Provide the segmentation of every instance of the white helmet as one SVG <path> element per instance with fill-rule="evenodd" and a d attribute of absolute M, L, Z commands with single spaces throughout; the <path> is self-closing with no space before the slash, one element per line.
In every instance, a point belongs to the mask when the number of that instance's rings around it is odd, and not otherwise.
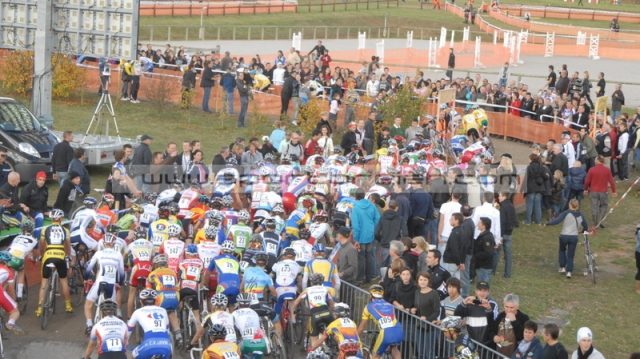
<path fill-rule="evenodd" d="M 248 211 L 246 210 L 240 210 L 238 214 L 238 220 L 242 222 L 248 222 L 250 218 L 250 215 Z"/>

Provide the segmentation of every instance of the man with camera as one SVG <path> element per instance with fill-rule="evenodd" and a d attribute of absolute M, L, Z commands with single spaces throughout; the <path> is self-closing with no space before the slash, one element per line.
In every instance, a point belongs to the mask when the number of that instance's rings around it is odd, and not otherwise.
<path fill-rule="evenodd" d="M 470 296 L 465 298 L 462 304 L 457 307 L 454 313 L 455 316 L 459 316 L 465 319 L 468 334 L 473 339 L 484 344 L 489 344 L 488 335 L 489 324 L 493 322 L 497 316 L 497 303 L 489 297 L 489 283 L 483 281 L 479 281 L 476 287 L 475 296 Z"/>

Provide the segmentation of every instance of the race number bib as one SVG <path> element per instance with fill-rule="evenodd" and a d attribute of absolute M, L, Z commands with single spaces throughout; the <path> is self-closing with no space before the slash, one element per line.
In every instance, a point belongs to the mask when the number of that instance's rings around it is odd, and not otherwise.
<path fill-rule="evenodd" d="M 224 359 L 238 359 L 240 358 L 239 355 L 235 352 L 225 352 L 223 355 Z"/>
<path fill-rule="evenodd" d="M 176 257 L 180 255 L 180 247 L 176 246 L 173 246 L 168 248 L 168 255 L 174 257 Z"/>
<path fill-rule="evenodd" d="M 106 339 L 106 343 L 107 351 L 110 352 L 119 352 L 123 351 L 123 343 L 121 339 L 119 338 L 108 338 L 110 339 Z"/>
<path fill-rule="evenodd" d="M 112 265 L 107 265 L 104 267 L 103 274 L 103 275 L 106 279 L 115 281 L 116 276 L 117 272 L 116 266 Z"/>
<path fill-rule="evenodd" d="M 162 278 L 162 282 L 164 286 L 175 286 L 176 282 L 175 284 L 176 281 L 174 277 L 170 275 L 163 275 Z"/>
<path fill-rule="evenodd" d="M 254 334 L 254 328 L 245 328 L 242 332 L 242 336 L 245 337 L 253 336 Z"/>
<path fill-rule="evenodd" d="M 150 261 L 151 259 L 151 253 L 147 249 L 137 250 L 137 258 L 141 261 Z"/>
<path fill-rule="evenodd" d="M 199 267 L 192 266 L 188 266 L 186 272 L 188 277 L 194 277 L 198 278 L 200 276 L 201 270 Z"/>
<path fill-rule="evenodd" d="M 237 235 L 236 242 L 236 247 L 243 248 L 247 247 L 246 246 L 247 240 L 245 233 L 240 233 Z"/>
<path fill-rule="evenodd" d="M 276 255 L 277 253 L 277 246 L 275 243 L 271 243 L 267 242 L 266 245 L 266 251 L 269 255 L 270 254 Z"/>
<path fill-rule="evenodd" d="M 164 237 L 162 234 L 154 234 L 152 237 L 152 242 L 155 247 L 159 247 L 163 242 L 165 238 Z"/>
<path fill-rule="evenodd" d="M 50 231 L 49 234 L 49 240 L 51 245 L 61 245 L 64 243 L 65 239 L 65 232 L 63 228 L 59 226 L 52 226 Z"/>
<path fill-rule="evenodd" d="M 240 264 L 240 268 L 243 272 L 244 271 L 249 267 L 249 262 L 245 261 L 241 261 Z"/>
<path fill-rule="evenodd" d="M 378 319 L 378 323 L 380 327 L 380 329 L 385 329 L 393 327 L 394 325 L 392 318 L 388 317 L 380 317 L 382 318 Z"/>

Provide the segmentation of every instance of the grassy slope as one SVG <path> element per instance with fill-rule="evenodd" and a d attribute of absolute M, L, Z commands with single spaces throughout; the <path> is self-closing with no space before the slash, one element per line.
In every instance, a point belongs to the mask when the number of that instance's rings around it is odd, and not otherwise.
<path fill-rule="evenodd" d="M 583 6 L 578 5 L 578 0 L 573 0 L 576 2 L 566 2 L 563 0 L 528 0 L 524 2 L 520 0 L 502 0 L 499 2 L 506 4 L 513 4 L 522 5 L 522 4 L 534 6 L 546 6 L 561 7 L 579 9 L 601 10 L 616 11 L 620 11 L 640 13 L 640 5 L 634 4 L 625 4 L 625 0 L 621 0 L 621 5 L 613 5 L 607 0 L 600 0 L 600 4 L 595 4 L 595 0 L 590 4 L 587 0 L 583 0 Z"/>
<path fill-rule="evenodd" d="M 588 20 L 566 19 L 537 18 L 534 18 L 533 21 L 564 25 L 570 25 L 574 26 L 596 28 L 605 29 L 609 29 L 609 21 L 596 21 Z M 637 32 L 640 28 L 640 23 L 621 23 L 621 32 Z"/>

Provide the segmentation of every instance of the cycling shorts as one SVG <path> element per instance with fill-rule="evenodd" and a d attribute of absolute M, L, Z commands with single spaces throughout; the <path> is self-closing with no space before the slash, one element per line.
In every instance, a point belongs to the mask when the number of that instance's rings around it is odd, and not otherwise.
<path fill-rule="evenodd" d="M 404 335 L 403 330 L 401 326 L 393 327 L 381 330 L 377 337 L 375 342 L 371 350 L 378 355 L 381 355 L 385 353 L 389 346 L 398 345 L 402 343 L 404 339 Z"/>
<path fill-rule="evenodd" d="M 166 333 L 145 333 L 142 343 L 134 349 L 132 353 L 134 359 L 150 359 L 156 356 L 161 356 L 162 359 L 167 359 L 171 358 L 173 350 L 172 342 L 170 336 Z"/>
<path fill-rule="evenodd" d="M 219 284 L 218 286 L 217 293 L 221 293 L 228 297 L 228 303 L 231 305 L 235 304 L 237 300 L 237 296 L 239 293 L 239 288 L 235 287 L 227 287 L 226 288 L 224 284 Z"/>
<path fill-rule="evenodd" d="M 144 278 L 145 282 L 151 272 L 152 266 L 150 263 L 139 263 L 134 265 L 131 271 L 130 284 L 132 288 L 136 288 L 139 284 L 138 278 Z M 146 283 L 140 283 L 143 285 Z"/>
<path fill-rule="evenodd" d="M 264 337 L 259 339 L 243 339 L 240 346 L 243 357 L 253 357 L 253 353 L 257 351 L 261 352 L 265 354 L 269 353 L 266 340 Z"/>
<path fill-rule="evenodd" d="M 67 277 L 67 264 L 65 260 L 60 258 L 48 258 L 43 262 L 42 267 L 42 278 L 46 279 L 50 278 L 52 273 L 52 269 L 46 265 L 53 264 L 59 276 L 59 278 L 63 279 Z"/>
<path fill-rule="evenodd" d="M 280 292 L 277 290 L 281 289 L 286 288 L 288 287 L 281 287 L 276 289 L 278 296 L 274 310 L 276 314 L 275 319 L 274 317 L 274 322 L 278 320 L 279 320 L 282 308 L 284 304 L 285 299 L 295 299 L 296 297 L 296 288 L 294 287 L 290 287 L 294 290 L 290 291 L 284 291 Z"/>
<path fill-rule="evenodd" d="M 321 333 L 332 323 L 334 319 L 328 306 L 321 306 L 319 307 L 311 308 L 310 312 L 311 320 L 311 336 L 317 336 Z M 323 326 L 323 328 L 320 327 Z"/>
<path fill-rule="evenodd" d="M 0 288 L 0 307 L 5 310 L 6 313 L 10 313 L 17 309 L 17 305 L 14 299 L 9 295 L 5 292 L 5 290 Z"/>
<path fill-rule="evenodd" d="M 159 291 L 156 300 L 156 305 L 161 307 L 168 311 L 174 311 L 178 308 L 179 300 L 179 296 L 178 292 L 174 291 Z"/>
<path fill-rule="evenodd" d="M 99 295 L 100 282 L 94 282 L 86 297 L 87 300 L 95 303 L 98 299 Z M 103 281 L 106 285 L 104 295 L 104 299 L 110 299 L 115 301 L 115 295 L 116 293 L 115 288 L 115 284 L 109 284 Z"/>
<path fill-rule="evenodd" d="M 127 359 L 127 357 L 125 352 L 106 352 L 108 353 L 103 353 L 98 355 L 98 359 Z"/>
<path fill-rule="evenodd" d="M 194 310 L 200 310 L 197 292 L 192 289 L 188 288 L 184 288 L 180 290 L 180 297 L 182 301 L 188 302 L 189 306 Z"/>

